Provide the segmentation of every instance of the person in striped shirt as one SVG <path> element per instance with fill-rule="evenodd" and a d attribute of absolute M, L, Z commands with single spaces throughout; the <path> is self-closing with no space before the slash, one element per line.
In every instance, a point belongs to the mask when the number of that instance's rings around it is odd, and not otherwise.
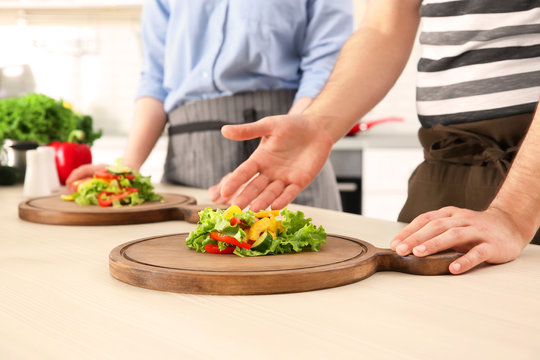
<path fill-rule="evenodd" d="M 540 243 L 540 113 L 537 109 L 540 96 L 540 0 L 372 0 L 359 29 L 347 41 L 324 88 L 302 115 L 269 117 L 252 124 L 223 127 L 222 132 L 225 137 L 236 140 L 262 137 L 261 143 L 251 158 L 238 167 L 222 185 L 221 196 L 242 207 L 249 205 L 254 209 L 284 207 L 313 179 L 330 153 L 332 145 L 385 96 L 398 78 L 408 59 L 418 31 L 422 51 L 417 73 L 417 112 L 421 125 L 419 137 L 425 151 L 425 160 L 413 173 L 409 182 L 409 194 L 398 220 L 409 222 L 391 242 L 390 247 L 400 255 L 424 256 L 451 248 L 465 254 L 450 265 L 449 272 L 456 274 L 463 273 L 481 263 L 504 263 L 517 258 L 528 242 Z M 248 182 L 256 174 L 256 180 Z"/>

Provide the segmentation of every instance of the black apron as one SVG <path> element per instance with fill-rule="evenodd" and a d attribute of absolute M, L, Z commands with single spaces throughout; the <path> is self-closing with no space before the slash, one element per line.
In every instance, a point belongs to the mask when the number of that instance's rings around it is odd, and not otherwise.
<path fill-rule="evenodd" d="M 407 200 L 397 220 L 409 223 L 417 216 L 425 212 L 439 209 L 445 206 L 453 206 L 480 211 L 486 209 L 497 193 L 508 172 L 517 151 L 532 121 L 533 114 L 523 114 L 505 118 L 449 125 L 436 125 L 431 128 L 420 128 L 419 138 L 424 150 L 425 161 L 416 168 L 409 180 Z M 540 232 L 537 233 L 531 243 L 540 244 Z"/>

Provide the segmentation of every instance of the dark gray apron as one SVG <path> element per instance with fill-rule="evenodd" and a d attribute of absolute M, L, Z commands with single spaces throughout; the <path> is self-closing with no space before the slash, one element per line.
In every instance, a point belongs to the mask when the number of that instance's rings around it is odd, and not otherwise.
<path fill-rule="evenodd" d="M 453 206 L 475 210 L 484 210 L 491 203 L 508 172 L 515 155 L 532 121 L 533 114 L 525 114 L 505 118 L 467 123 L 447 125 L 436 125 L 431 128 L 420 128 L 419 138 L 424 150 L 425 161 L 416 168 L 409 179 L 408 198 L 398 218 L 398 221 L 409 222 L 422 213 L 446 206 Z M 538 232 L 531 243 L 540 244 L 540 232 Z"/>
<path fill-rule="evenodd" d="M 252 154 L 260 140 L 234 141 L 224 138 L 219 131 L 224 124 L 238 124 L 255 121 L 266 116 L 284 114 L 288 112 L 292 104 L 296 90 L 274 90 L 242 93 L 234 95 L 190 102 L 172 111 L 168 117 L 169 144 L 164 171 L 163 182 L 201 188 L 207 188 L 218 183 L 223 176 L 233 171 Z M 334 172 L 328 161 L 312 183 L 295 199 L 294 203 L 341 211 L 341 201 Z"/>

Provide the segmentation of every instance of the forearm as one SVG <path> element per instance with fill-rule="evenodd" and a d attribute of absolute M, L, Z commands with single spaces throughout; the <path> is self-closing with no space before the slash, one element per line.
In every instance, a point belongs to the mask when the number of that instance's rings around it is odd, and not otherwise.
<path fill-rule="evenodd" d="M 302 114 L 307 107 L 312 103 L 313 99 L 310 97 L 305 96 L 307 97 L 301 97 L 296 101 L 294 103 L 291 107 L 288 113 L 289 114 L 294 115 L 292 114 L 297 115 Z"/>
<path fill-rule="evenodd" d="M 392 0 L 382 1 L 378 0 L 370 3 L 364 19 L 358 30 L 350 38 L 343 47 L 331 75 L 320 94 L 316 97 L 312 104 L 304 113 L 309 118 L 316 122 L 328 131 L 334 142 L 338 140 L 349 131 L 351 127 L 380 101 L 392 87 L 398 78 L 406 64 L 413 46 L 419 21 L 418 8 L 418 0 Z"/>
<path fill-rule="evenodd" d="M 537 108 L 533 121 L 509 172 L 506 179 L 490 207 L 499 209 L 508 214 L 518 226 L 523 237 L 524 241 L 530 241 L 540 226 L 540 183 L 539 179 L 540 167 L 540 110 Z"/>
<path fill-rule="evenodd" d="M 130 132 L 123 159 L 124 164 L 138 171 L 152 150 L 163 131 L 167 117 L 163 107 L 163 103 L 155 98 L 147 97 L 143 97 L 135 100 L 135 111 L 134 126 Z"/>

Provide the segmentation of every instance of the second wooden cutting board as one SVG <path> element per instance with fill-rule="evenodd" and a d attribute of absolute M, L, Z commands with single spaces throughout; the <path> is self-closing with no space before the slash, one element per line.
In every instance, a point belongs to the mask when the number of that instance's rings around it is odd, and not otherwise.
<path fill-rule="evenodd" d="M 62 200 L 59 195 L 36 198 L 19 203 L 19 217 L 24 220 L 37 223 L 59 225 L 120 225 L 146 223 L 174 220 L 183 220 L 193 223 L 199 222 L 198 212 L 207 207 L 224 207 L 219 205 L 197 205 L 196 200 L 192 197 L 180 194 L 165 193 L 161 202 L 149 202 L 133 206 L 125 206 L 120 208 L 102 207 L 95 205 L 81 206 L 73 202 Z"/>

